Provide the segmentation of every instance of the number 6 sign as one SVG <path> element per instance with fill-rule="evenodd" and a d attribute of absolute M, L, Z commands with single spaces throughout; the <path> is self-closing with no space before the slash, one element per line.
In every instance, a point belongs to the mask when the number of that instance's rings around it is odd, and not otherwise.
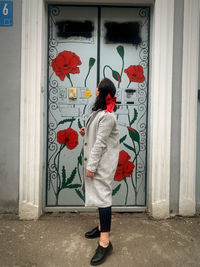
<path fill-rule="evenodd" d="M 0 26 L 12 26 L 13 24 L 13 2 L 11 1 L 0 1 Z"/>

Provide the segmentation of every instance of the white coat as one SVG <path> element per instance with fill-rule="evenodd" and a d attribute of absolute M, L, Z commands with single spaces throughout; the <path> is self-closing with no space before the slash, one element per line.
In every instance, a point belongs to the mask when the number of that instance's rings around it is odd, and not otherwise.
<path fill-rule="evenodd" d="M 117 125 L 116 117 L 114 111 L 112 113 L 99 110 L 93 112 L 90 116 L 87 122 L 85 129 L 85 133 L 83 143 L 84 148 L 83 149 L 84 156 L 83 159 L 83 169 L 84 173 L 83 174 L 85 190 L 85 206 L 90 207 L 108 207 L 112 205 L 112 183 L 116 170 L 118 162 L 119 152 L 120 147 L 119 140 L 119 133 Z M 95 173 L 94 178 L 87 177 L 85 176 L 86 169 L 90 171 Z"/>

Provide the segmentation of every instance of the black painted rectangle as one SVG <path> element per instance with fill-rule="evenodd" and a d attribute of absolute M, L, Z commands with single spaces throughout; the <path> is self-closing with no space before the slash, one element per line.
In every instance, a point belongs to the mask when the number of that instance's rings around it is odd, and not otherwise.
<path fill-rule="evenodd" d="M 140 44 L 142 40 L 140 34 L 140 23 L 138 22 L 126 22 L 122 23 L 114 22 L 105 22 L 105 24 L 104 24 L 106 29 L 105 42 L 108 43 L 124 43 L 129 44 L 138 45 Z"/>
<path fill-rule="evenodd" d="M 67 38 L 74 37 L 78 37 L 91 38 L 94 30 L 94 23 L 91 21 L 83 21 L 85 22 L 79 21 L 72 21 L 68 20 L 66 21 L 60 21 L 56 23 L 57 27 L 58 27 L 58 31 L 57 33 L 58 37 Z"/>

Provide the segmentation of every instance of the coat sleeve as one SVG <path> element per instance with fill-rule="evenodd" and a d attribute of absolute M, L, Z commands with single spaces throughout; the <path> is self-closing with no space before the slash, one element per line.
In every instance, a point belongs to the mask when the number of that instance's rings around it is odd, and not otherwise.
<path fill-rule="evenodd" d="M 107 113 L 106 112 L 102 118 L 101 117 L 98 124 L 96 140 L 94 145 L 92 149 L 91 150 L 90 155 L 88 160 L 87 169 L 88 170 L 92 172 L 96 172 L 98 165 L 102 155 L 103 151 L 107 146 L 107 140 L 111 133 L 115 123 L 115 119 L 111 114 Z"/>

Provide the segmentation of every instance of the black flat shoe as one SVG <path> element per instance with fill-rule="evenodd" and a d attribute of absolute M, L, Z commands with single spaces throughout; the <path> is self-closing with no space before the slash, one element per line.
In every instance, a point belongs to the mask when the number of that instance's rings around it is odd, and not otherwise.
<path fill-rule="evenodd" d="M 98 226 L 96 227 L 90 231 L 85 233 L 85 237 L 89 239 L 94 239 L 92 238 L 100 237 L 100 230 L 99 232 Z"/>
<path fill-rule="evenodd" d="M 99 245 L 98 246 L 94 255 L 91 260 L 90 264 L 94 266 L 102 264 L 105 260 L 107 256 L 108 255 L 112 252 L 113 248 L 111 243 L 110 241 L 108 247 L 105 248 Z"/>

